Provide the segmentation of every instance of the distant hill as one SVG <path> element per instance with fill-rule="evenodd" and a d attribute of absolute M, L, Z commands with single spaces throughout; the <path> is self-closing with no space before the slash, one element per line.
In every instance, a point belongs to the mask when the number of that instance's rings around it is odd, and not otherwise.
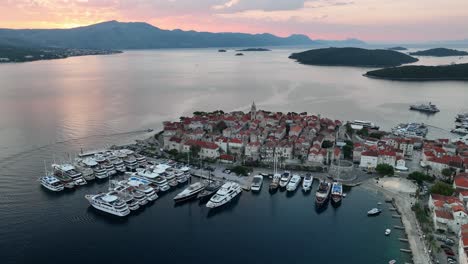
<path fill-rule="evenodd" d="M 402 51 L 407 50 L 407 48 L 399 46 L 394 47 L 386 48 L 389 50 Z"/>
<path fill-rule="evenodd" d="M 431 66 L 415 66 L 411 65 L 399 67 L 376 70 L 367 72 L 365 76 L 373 78 L 377 78 L 393 80 L 412 80 L 416 81 L 443 80 L 468 80 L 468 64 L 452 64 L 454 65 Z"/>
<path fill-rule="evenodd" d="M 433 48 L 435 49 L 431 49 L 422 51 L 413 52 L 409 54 L 411 55 L 420 56 L 433 56 L 437 57 L 456 56 L 463 56 L 468 55 L 468 52 L 455 50 L 454 49 L 440 48 Z"/>
<path fill-rule="evenodd" d="M 124 23 L 116 21 L 110 21 L 92 25 L 68 29 L 22 29 L 18 30 L 10 29 L 0 29 L 0 39 L 8 39 L 14 42 L 30 43 L 38 46 L 72 48 L 101 49 L 144 49 L 167 48 L 193 48 L 216 47 L 274 46 L 285 45 L 313 45 L 318 43 L 303 35 L 292 35 L 288 37 L 280 37 L 269 34 L 220 33 L 215 33 L 177 30 L 163 30 L 146 23 L 136 22 Z"/>
<path fill-rule="evenodd" d="M 348 47 L 346 48 L 330 48 L 310 50 L 298 53 L 293 53 L 289 58 L 294 59 L 303 64 L 335 66 L 358 66 L 381 67 L 398 66 L 402 64 L 415 62 L 419 60 L 408 55 L 399 52 L 388 50 L 371 50 L 359 48 L 354 48 Z"/>

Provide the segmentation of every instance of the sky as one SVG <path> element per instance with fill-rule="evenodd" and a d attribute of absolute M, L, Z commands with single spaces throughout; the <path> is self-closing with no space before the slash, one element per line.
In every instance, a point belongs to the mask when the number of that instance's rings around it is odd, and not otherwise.
<path fill-rule="evenodd" d="M 0 28 L 67 28 L 86 25 L 110 20 L 146 22 L 163 29 L 176 29 L 218 32 L 270 33 L 281 36 L 287 36 L 293 34 L 305 34 L 314 39 L 337 39 L 356 38 L 371 42 L 414 42 L 468 39 L 468 0 L 0 0 Z"/>

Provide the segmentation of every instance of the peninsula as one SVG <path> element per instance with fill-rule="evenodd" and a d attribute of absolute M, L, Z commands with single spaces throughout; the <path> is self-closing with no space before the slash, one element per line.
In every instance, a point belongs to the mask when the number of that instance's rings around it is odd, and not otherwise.
<path fill-rule="evenodd" d="M 431 66 L 425 66 L 415 65 L 398 67 L 381 69 L 367 72 L 364 76 L 372 78 L 387 79 L 391 80 L 418 81 L 445 80 L 468 80 L 468 64 L 451 64 L 453 65 Z"/>
<path fill-rule="evenodd" d="M 121 53 L 121 51 L 111 50 L 104 50 L 82 49 L 62 48 L 40 47 L 30 47 L 24 46 L 22 47 L 6 45 L 0 45 L 0 63 L 21 62 L 27 62 L 41 60 L 60 59 L 77 56 L 96 55 L 106 55 L 110 54 Z"/>
<path fill-rule="evenodd" d="M 294 53 L 289 56 L 289 58 L 294 59 L 300 63 L 311 65 L 336 66 L 350 66 L 373 67 L 383 67 L 398 66 L 407 63 L 412 63 L 418 61 L 417 59 L 405 54 L 396 51 L 379 49 L 373 50 L 358 48 L 349 47 L 345 48 L 327 48 L 310 50 L 298 53 Z"/>
<path fill-rule="evenodd" d="M 468 52 L 451 49 L 443 48 L 436 48 L 432 49 L 420 51 L 410 53 L 410 55 L 419 56 L 431 56 L 438 57 L 457 56 L 463 56 L 468 55 Z"/>

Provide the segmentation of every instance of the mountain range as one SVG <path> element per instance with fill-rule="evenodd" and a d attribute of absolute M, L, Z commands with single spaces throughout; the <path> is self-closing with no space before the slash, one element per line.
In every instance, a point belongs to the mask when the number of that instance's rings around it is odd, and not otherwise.
<path fill-rule="evenodd" d="M 147 49 L 170 48 L 195 48 L 218 47 L 244 47 L 301 45 L 338 46 L 353 46 L 364 45 L 365 42 L 355 39 L 349 39 L 340 41 L 312 40 L 308 36 L 296 34 L 286 37 L 279 37 L 271 34 L 219 33 L 176 30 L 164 30 L 144 22 L 128 22 L 109 21 L 91 25 L 68 29 L 0 29 L 0 44 L 12 46 L 33 47 L 47 47 L 93 49 Z"/>

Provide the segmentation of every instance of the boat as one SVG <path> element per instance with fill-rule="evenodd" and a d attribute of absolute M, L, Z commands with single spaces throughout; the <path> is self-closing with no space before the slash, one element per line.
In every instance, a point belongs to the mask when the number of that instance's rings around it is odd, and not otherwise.
<path fill-rule="evenodd" d="M 261 175 L 255 175 L 253 178 L 251 185 L 251 191 L 255 192 L 259 192 L 261 189 L 263 181 L 263 176 Z"/>
<path fill-rule="evenodd" d="M 225 182 L 221 187 L 216 193 L 214 196 L 212 196 L 206 205 L 209 208 L 214 208 L 219 207 L 226 204 L 232 200 L 234 198 L 240 194 L 241 194 L 242 190 L 241 186 L 237 183 L 233 182 Z"/>
<path fill-rule="evenodd" d="M 145 156 L 139 154 L 135 154 L 135 158 L 140 168 L 141 167 L 145 167 L 147 164 L 147 160 Z"/>
<path fill-rule="evenodd" d="M 325 205 L 330 195 L 331 184 L 328 182 L 321 180 L 323 181 L 320 181 L 318 188 L 316 192 L 315 199 L 315 203 L 317 207 L 320 207 Z"/>
<path fill-rule="evenodd" d="M 430 102 L 428 104 L 412 105 L 410 105 L 409 109 L 412 110 L 414 110 L 422 112 L 431 113 L 435 113 L 440 112 L 436 105 L 435 105 Z"/>
<path fill-rule="evenodd" d="M 386 229 L 385 232 L 386 237 L 387 236 L 390 235 L 391 231 L 390 229 Z"/>
<path fill-rule="evenodd" d="M 285 188 L 289 182 L 291 178 L 291 173 L 289 171 L 285 171 L 281 176 L 279 183 L 279 185 L 281 188 Z"/>
<path fill-rule="evenodd" d="M 170 188 L 167 181 L 165 177 L 159 176 L 158 176 L 154 178 L 155 185 L 156 184 L 158 186 L 160 191 L 164 192 L 169 190 Z"/>
<path fill-rule="evenodd" d="M 63 163 L 65 164 L 52 164 L 52 167 L 54 171 L 54 175 L 61 180 L 67 178 L 67 177 L 71 178 L 72 182 L 73 182 L 74 186 L 80 185 L 84 185 L 87 183 L 82 176 L 82 173 L 81 173 L 77 171 L 76 170 L 74 166 L 68 163 Z"/>
<path fill-rule="evenodd" d="M 275 173 L 273 176 L 273 178 L 269 186 L 269 190 L 272 191 L 276 191 L 278 189 L 280 180 L 281 178 L 281 174 Z"/>
<path fill-rule="evenodd" d="M 131 188 L 130 190 L 129 188 L 129 193 L 137 200 L 140 205 L 141 206 L 146 205 L 148 202 L 148 198 L 147 200 L 146 194 L 136 188 Z"/>
<path fill-rule="evenodd" d="M 95 177 L 99 179 L 104 179 L 110 176 L 109 175 L 107 172 L 108 171 L 101 166 L 99 165 L 93 168 L 93 169 Z"/>
<path fill-rule="evenodd" d="M 377 208 L 373 208 L 367 212 L 368 216 L 374 216 L 378 215 L 383 211 Z"/>
<path fill-rule="evenodd" d="M 139 210 L 140 206 L 138 202 L 130 193 L 128 189 L 128 186 L 125 185 L 120 182 L 116 187 L 112 190 L 115 191 L 117 196 L 123 201 L 126 202 L 127 205 L 131 211 Z M 112 189 L 111 187 L 110 187 L 109 188 L 111 191 Z M 110 192 L 111 194 L 113 193 L 111 192 Z"/>
<path fill-rule="evenodd" d="M 158 194 L 157 196 L 156 191 L 153 187 L 149 186 L 149 182 L 146 182 L 142 179 L 140 179 L 136 177 L 130 177 L 126 184 L 131 188 L 134 188 L 141 192 L 145 194 L 147 200 L 150 201 L 154 201 L 158 198 Z"/>
<path fill-rule="evenodd" d="M 468 133 L 468 129 L 466 128 L 454 128 L 456 129 L 452 129 L 451 132 L 457 134 L 463 135 L 467 135 Z"/>
<path fill-rule="evenodd" d="M 197 197 L 198 194 L 205 188 L 205 184 L 201 182 L 197 182 L 188 186 L 188 187 L 178 194 L 173 198 L 175 202 L 180 202 L 192 199 L 193 198 Z"/>
<path fill-rule="evenodd" d="M 294 174 L 288 184 L 286 188 L 288 192 L 292 192 L 296 190 L 299 185 L 301 181 L 301 177 L 299 175 L 295 174 Z"/>
<path fill-rule="evenodd" d="M 167 172 L 160 174 L 164 176 L 165 176 L 166 179 L 170 187 L 174 187 L 178 185 L 178 182 L 175 174 L 171 171 L 167 171 Z"/>
<path fill-rule="evenodd" d="M 235 56 L 243 56 L 245 54 L 241 53 L 236 53 Z"/>
<path fill-rule="evenodd" d="M 456 121 L 458 122 L 462 122 L 466 120 L 468 120 L 468 113 L 459 113 L 461 114 L 457 114 L 455 118 Z"/>
<path fill-rule="evenodd" d="M 82 164 L 77 164 L 79 165 L 76 165 L 76 170 L 81 173 L 82 173 L 83 178 L 87 181 L 90 181 L 95 179 L 94 170 L 88 167 L 80 165 Z"/>
<path fill-rule="evenodd" d="M 198 192 L 197 198 L 202 202 L 209 200 L 221 187 L 223 184 L 223 183 L 219 181 L 209 180 L 208 183 L 203 190 L 199 193 Z"/>
<path fill-rule="evenodd" d="M 179 184 L 187 182 L 188 178 L 185 172 L 180 170 L 177 170 L 174 172 L 177 183 Z"/>
<path fill-rule="evenodd" d="M 406 124 L 400 124 L 397 126 L 391 129 L 393 134 L 397 136 L 415 137 L 419 137 L 422 138 L 426 136 L 428 132 L 428 128 L 425 124 L 421 123 L 410 123 Z"/>
<path fill-rule="evenodd" d="M 302 188 L 304 192 L 307 192 L 311 190 L 313 182 L 313 178 L 310 173 L 307 173 L 304 177 L 302 184 Z"/>
<path fill-rule="evenodd" d="M 342 184 L 338 182 L 334 182 L 332 185 L 331 194 L 331 199 L 332 203 L 337 204 L 341 203 L 343 195 L 343 186 Z"/>
<path fill-rule="evenodd" d="M 395 264 L 396 262 L 396 260 L 391 260 L 387 263 L 391 264 Z"/>
<path fill-rule="evenodd" d="M 41 177 L 40 180 L 41 185 L 49 190 L 56 192 L 64 190 L 64 186 L 60 180 L 52 175 L 47 175 L 46 173 L 46 176 Z"/>
<path fill-rule="evenodd" d="M 376 125 L 370 121 L 357 120 L 353 120 L 355 121 L 350 122 L 351 128 L 355 130 L 360 130 L 364 128 L 370 129 L 379 130 L 380 127 Z"/>
<path fill-rule="evenodd" d="M 90 203 L 93 207 L 104 212 L 114 215 L 118 216 L 123 217 L 129 214 L 130 212 L 129 206 L 116 195 L 111 195 L 107 193 L 102 193 L 95 195 L 85 195 L 85 197 Z"/>
<path fill-rule="evenodd" d="M 115 171 L 119 173 L 125 173 L 126 169 L 126 167 L 122 159 L 119 158 L 113 154 L 109 154 L 107 157 L 108 162 L 113 165 Z"/>
<path fill-rule="evenodd" d="M 138 166 L 138 163 L 136 159 L 133 155 L 127 155 L 123 160 L 126 168 L 130 171 L 135 171 Z"/>

